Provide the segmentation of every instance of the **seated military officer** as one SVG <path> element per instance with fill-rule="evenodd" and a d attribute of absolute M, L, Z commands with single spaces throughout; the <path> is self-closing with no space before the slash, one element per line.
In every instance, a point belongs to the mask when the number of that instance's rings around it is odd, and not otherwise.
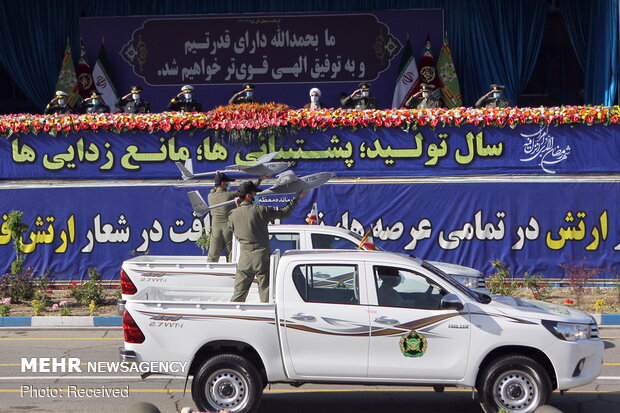
<path fill-rule="evenodd" d="M 68 104 L 67 97 L 68 99 L 68 94 L 63 91 L 57 91 L 54 98 L 48 104 L 45 109 L 44 114 L 48 115 L 51 114 L 67 114 L 74 113 L 74 110 L 72 106 Z"/>
<path fill-rule="evenodd" d="M 198 112 L 202 111 L 201 103 L 194 99 L 192 95 L 193 93 L 194 87 L 190 85 L 185 85 L 181 88 L 181 92 L 171 99 L 168 105 L 168 109 L 171 111 L 192 112 Z"/>
<path fill-rule="evenodd" d="M 502 108 L 510 106 L 510 101 L 503 96 L 505 87 L 502 85 L 492 84 L 490 87 L 490 91 L 478 99 L 475 106 L 478 107 L 491 107 Z"/>
<path fill-rule="evenodd" d="M 140 98 L 141 96 L 142 88 L 136 86 L 132 86 L 131 91 L 116 102 L 115 106 L 119 109 L 119 112 L 130 113 L 146 113 L 150 112 L 150 103 Z"/>
<path fill-rule="evenodd" d="M 229 104 L 257 103 L 260 103 L 260 100 L 254 96 L 254 85 L 247 83 L 249 84 L 244 84 L 244 89 L 240 91 L 233 94 L 229 100 Z"/>
<path fill-rule="evenodd" d="M 92 92 L 90 97 L 85 99 L 85 113 L 110 113 L 110 107 L 103 101 L 102 96 L 97 90 Z"/>
<path fill-rule="evenodd" d="M 434 97 L 435 86 L 430 84 L 422 83 L 421 86 L 420 91 L 416 93 L 409 98 L 405 104 L 405 107 L 410 108 L 424 109 L 427 108 L 435 108 L 442 107 L 442 102 L 439 98 Z"/>
<path fill-rule="evenodd" d="M 378 266 L 376 270 L 377 281 L 381 282 L 377 290 L 378 302 L 379 306 L 398 307 L 408 307 L 408 305 L 399 292 L 394 289 L 401 283 L 401 276 L 397 268 Z"/>
<path fill-rule="evenodd" d="M 342 107 L 348 109 L 355 109 L 359 110 L 370 109 L 376 109 L 378 106 L 378 102 L 376 98 L 370 94 L 370 84 L 365 82 L 359 84 L 357 89 L 348 96 L 342 100 Z"/>

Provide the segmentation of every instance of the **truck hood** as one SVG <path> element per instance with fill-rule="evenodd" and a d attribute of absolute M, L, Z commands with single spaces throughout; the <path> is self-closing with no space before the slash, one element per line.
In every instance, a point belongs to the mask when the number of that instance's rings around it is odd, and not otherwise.
<path fill-rule="evenodd" d="M 424 260 L 428 263 L 438 268 L 447 274 L 452 275 L 470 277 L 483 277 L 483 274 L 478 270 L 468 267 L 462 266 L 457 264 L 435 261 Z"/>
<path fill-rule="evenodd" d="M 493 310 L 508 316 L 528 319 L 533 320 L 549 320 L 561 322 L 582 323 L 586 324 L 595 323 L 595 319 L 589 314 L 575 309 L 560 305 L 534 300 L 507 296 L 493 295 L 490 303 L 485 305 L 484 308 L 488 308 L 487 312 Z"/>

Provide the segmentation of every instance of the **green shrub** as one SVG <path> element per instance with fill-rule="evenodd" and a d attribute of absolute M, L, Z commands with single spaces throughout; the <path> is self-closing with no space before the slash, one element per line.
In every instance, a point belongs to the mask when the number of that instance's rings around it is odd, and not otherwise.
<path fill-rule="evenodd" d="M 528 288 L 532 292 L 534 299 L 543 301 L 551 298 L 552 290 L 548 283 L 543 282 L 543 276 L 539 274 L 530 276 L 527 272 L 524 275 L 524 286 Z"/>
<path fill-rule="evenodd" d="M 61 306 L 59 312 L 60 316 L 69 316 L 71 315 L 71 311 L 70 307 L 66 306 L 62 307 Z"/>
<path fill-rule="evenodd" d="M 23 212 L 15 210 L 9 213 L 5 220 L 6 225 L 11 234 L 11 238 L 13 241 L 13 248 L 16 254 L 16 258 L 11 264 L 11 273 L 16 275 L 22 273 L 25 259 L 22 249 L 22 242 L 23 234 L 28 230 L 29 226 L 23 223 Z"/>
<path fill-rule="evenodd" d="M 35 299 L 36 300 L 32 300 L 31 305 L 33 308 L 35 317 L 36 316 L 40 316 L 41 314 L 45 309 L 45 303 Z"/>
<path fill-rule="evenodd" d="M 92 302 L 98 305 L 105 303 L 104 291 L 101 282 L 102 275 L 94 268 L 89 268 L 88 270 L 89 280 L 79 285 L 73 282 L 70 288 L 69 293 L 71 297 L 75 299 L 80 305 L 87 306 Z"/>
<path fill-rule="evenodd" d="M 498 259 L 490 262 L 496 272 L 487 279 L 487 289 L 493 294 L 504 295 L 509 296 L 514 295 L 517 289 L 517 284 L 512 278 L 510 274 L 510 268 L 507 267 L 505 263 Z"/>
<path fill-rule="evenodd" d="M 0 307 L 0 316 L 5 317 L 3 316 L 8 316 L 10 312 L 10 305 L 6 304 L 1 304 Z"/>
<path fill-rule="evenodd" d="M 208 233 L 206 232 L 204 227 L 202 227 L 200 236 L 199 237 L 195 242 L 195 243 L 202 251 L 203 256 L 205 252 L 205 251 L 209 249 L 210 243 L 210 232 Z"/>

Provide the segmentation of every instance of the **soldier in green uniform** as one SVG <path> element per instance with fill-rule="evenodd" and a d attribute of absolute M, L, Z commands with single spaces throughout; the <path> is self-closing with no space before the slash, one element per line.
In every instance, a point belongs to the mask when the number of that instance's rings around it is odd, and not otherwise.
<path fill-rule="evenodd" d="M 271 251 L 269 241 L 268 225 L 269 221 L 279 218 L 280 219 L 289 217 L 295 208 L 299 200 L 306 194 L 302 192 L 298 193 L 291 203 L 282 208 L 271 207 L 259 205 L 257 196 L 258 188 L 252 181 L 246 181 L 239 186 L 239 206 L 230 212 L 228 222 L 235 236 L 240 242 L 240 252 L 235 281 L 234 291 L 231 301 L 236 302 L 245 302 L 249 289 L 255 276 L 258 280 L 259 295 L 261 302 L 269 302 L 269 272 Z"/>
<path fill-rule="evenodd" d="M 232 238 L 233 234 L 228 224 L 228 215 L 235 205 L 231 205 L 211 210 L 211 223 L 208 262 L 218 262 L 222 249 L 226 249 L 227 262 L 231 262 L 232 244 Z M 215 185 L 208 195 L 208 205 L 214 205 L 234 199 L 236 196 L 236 192 L 229 191 L 230 186 L 230 182 L 235 181 L 223 173 L 218 172 L 215 177 L 214 182 Z"/>
<path fill-rule="evenodd" d="M 69 114 L 74 113 L 74 109 L 67 103 L 68 94 L 63 91 L 57 91 L 54 98 L 48 104 L 45 109 L 44 114 L 48 115 L 53 114 Z"/>
<path fill-rule="evenodd" d="M 244 89 L 240 91 L 233 94 L 229 100 L 229 105 L 235 104 L 256 103 L 261 103 L 259 99 L 255 97 L 254 92 L 254 85 L 247 83 L 249 84 L 244 84 Z"/>
<path fill-rule="evenodd" d="M 168 105 L 168 109 L 172 111 L 189 112 L 202 112 L 202 106 L 200 102 L 194 99 L 192 95 L 194 87 L 190 85 L 184 85 L 181 90 L 181 92 L 171 99 Z"/>
<path fill-rule="evenodd" d="M 110 109 L 108 105 L 102 100 L 101 95 L 98 91 L 94 90 L 89 98 L 85 99 L 85 113 L 110 113 Z"/>
<path fill-rule="evenodd" d="M 348 96 L 342 99 L 341 100 L 342 107 L 346 109 L 354 109 L 358 110 L 373 109 L 377 109 L 378 105 L 378 101 L 376 97 L 372 96 L 370 93 L 370 84 L 365 82 L 359 84 L 357 89 Z"/>
<path fill-rule="evenodd" d="M 119 109 L 119 112 L 124 113 L 150 113 L 150 103 L 140 98 L 141 96 L 142 88 L 136 86 L 132 86 L 131 91 L 116 102 L 115 106 Z"/>
<path fill-rule="evenodd" d="M 429 108 L 438 108 L 443 106 L 441 100 L 434 97 L 433 94 L 435 86 L 433 85 L 422 83 L 420 91 L 416 93 L 409 98 L 405 104 L 405 107 L 410 108 L 424 109 Z"/>
<path fill-rule="evenodd" d="M 481 97 L 476 103 L 475 107 L 491 107 L 502 108 L 510 106 L 510 101 L 503 96 L 504 91 L 505 87 L 502 85 L 493 84 L 490 86 L 491 90 Z"/>

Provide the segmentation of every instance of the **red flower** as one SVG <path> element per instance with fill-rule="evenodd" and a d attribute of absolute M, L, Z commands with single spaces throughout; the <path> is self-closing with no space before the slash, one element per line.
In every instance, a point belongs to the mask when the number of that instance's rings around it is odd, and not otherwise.
<path fill-rule="evenodd" d="M 574 301 L 570 299 L 565 299 L 564 303 L 568 305 L 570 305 L 574 304 Z"/>

